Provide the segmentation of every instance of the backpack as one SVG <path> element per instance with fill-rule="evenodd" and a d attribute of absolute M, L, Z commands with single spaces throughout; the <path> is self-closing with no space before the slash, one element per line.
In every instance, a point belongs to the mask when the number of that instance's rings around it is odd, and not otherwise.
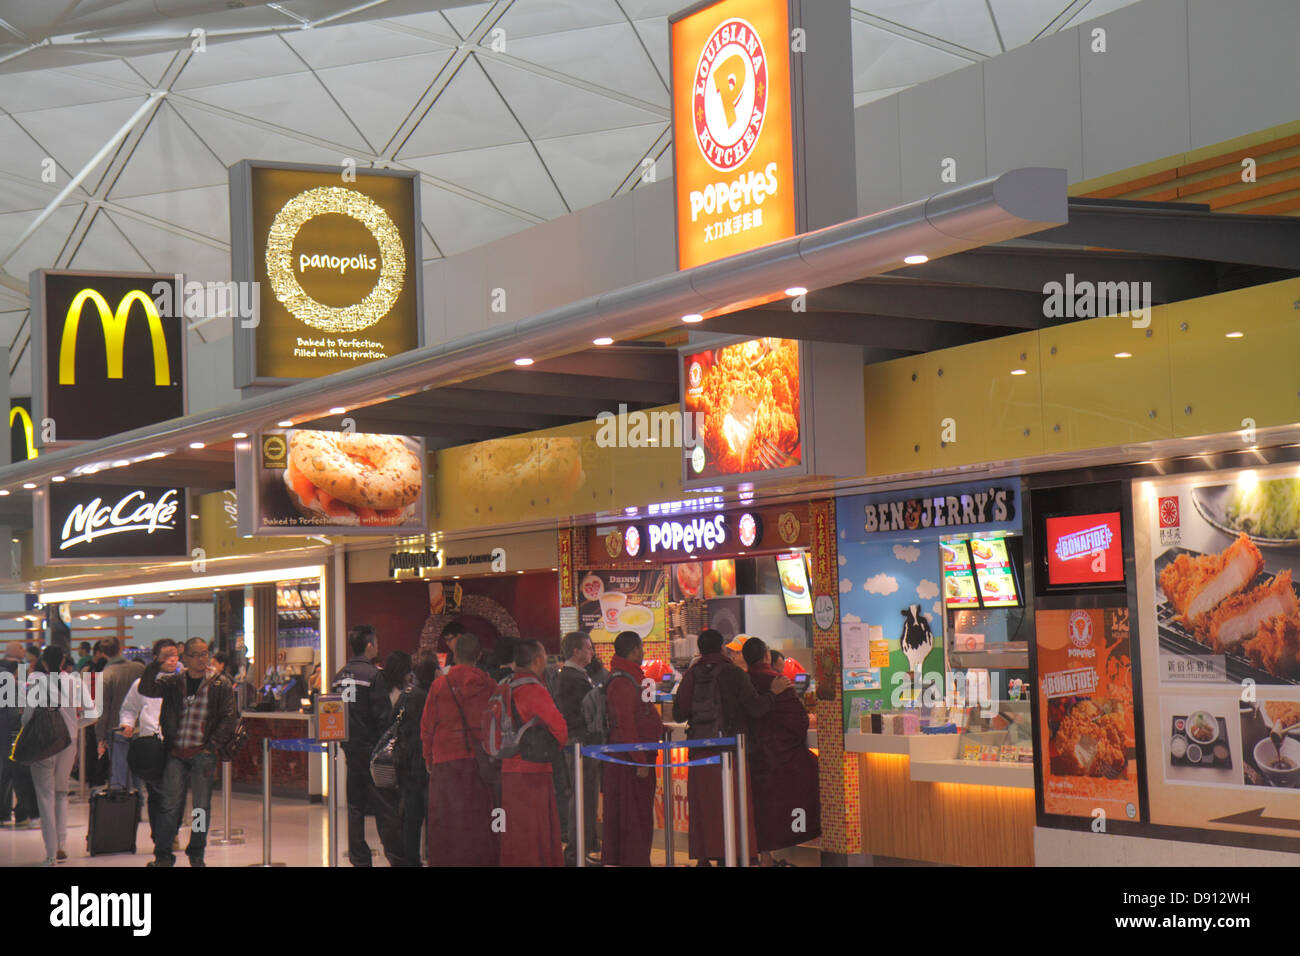
<path fill-rule="evenodd" d="M 581 712 L 586 730 L 584 743 L 591 745 L 602 745 L 609 742 L 610 729 L 606 691 L 614 677 L 622 676 L 636 684 L 635 678 L 624 671 L 613 671 L 608 682 L 593 687 L 581 700 Z"/>
<path fill-rule="evenodd" d="M 524 733 L 539 723 L 538 717 L 531 718 L 520 726 L 517 712 L 513 703 L 513 691 L 516 686 L 542 685 L 535 677 L 518 677 L 510 676 L 499 681 L 497 689 L 492 695 L 482 717 L 482 739 L 484 750 L 494 761 L 501 761 L 519 755 Z"/>
<path fill-rule="evenodd" d="M 688 737 L 695 739 L 706 739 L 724 736 L 724 718 L 720 688 L 717 677 L 722 665 L 710 663 L 696 666 L 695 673 Z"/>

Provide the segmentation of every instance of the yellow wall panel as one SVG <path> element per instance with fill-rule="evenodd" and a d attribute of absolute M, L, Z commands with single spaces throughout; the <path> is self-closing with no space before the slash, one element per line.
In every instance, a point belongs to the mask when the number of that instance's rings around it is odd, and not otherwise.
<path fill-rule="evenodd" d="M 1161 309 L 1152 309 L 1149 328 L 1133 328 L 1134 318 L 1115 316 L 1057 326 L 1040 332 L 1045 452 L 1052 453 L 1127 444 L 1173 437 L 1168 344 L 1168 322 Z M 1130 357 L 1116 357 L 1126 352 Z"/>
<path fill-rule="evenodd" d="M 1300 278 L 1178 303 L 1165 307 L 1169 323 L 1174 431 L 1180 437 L 1224 432 L 1250 427 L 1249 418 L 1257 428 L 1300 422 L 1300 378 L 1295 371 L 1300 355 Z M 1227 338 L 1228 333 L 1242 333 L 1240 337 Z"/>
<path fill-rule="evenodd" d="M 867 474 L 873 476 L 915 471 L 934 467 L 939 435 L 939 423 L 932 413 L 932 392 L 926 372 L 928 365 L 927 357 L 920 355 L 867 366 L 864 371 Z"/>
<path fill-rule="evenodd" d="M 956 442 L 944 444 L 942 432 L 935 462 L 942 467 L 1010 459 L 1042 454 L 1043 448 L 1038 332 L 1029 332 L 963 346 L 930 354 L 930 374 L 933 391 L 933 414 L 940 424 L 949 417 L 956 427 Z"/>

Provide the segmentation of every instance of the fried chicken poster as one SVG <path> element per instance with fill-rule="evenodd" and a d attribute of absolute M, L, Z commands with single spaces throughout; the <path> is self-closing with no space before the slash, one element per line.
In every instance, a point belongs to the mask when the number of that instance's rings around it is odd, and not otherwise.
<path fill-rule="evenodd" d="M 1116 819 L 1136 819 L 1138 797 L 1129 618 L 1126 606 L 1095 608 L 1045 609 L 1036 613 L 1039 724 L 1042 735 L 1044 812 L 1090 818 L 1097 807 Z"/>

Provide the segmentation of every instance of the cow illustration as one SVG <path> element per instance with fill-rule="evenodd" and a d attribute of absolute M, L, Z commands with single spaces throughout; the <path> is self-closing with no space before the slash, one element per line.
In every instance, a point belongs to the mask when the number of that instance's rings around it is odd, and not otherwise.
<path fill-rule="evenodd" d="M 920 614 L 920 604 L 912 604 L 900 612 L 905 618 L 901 639 L 901 648 L 909 664 L 909 672 L 920 672 L 923 662 L 933 648 L 934 640 L 928 618 Z"/>

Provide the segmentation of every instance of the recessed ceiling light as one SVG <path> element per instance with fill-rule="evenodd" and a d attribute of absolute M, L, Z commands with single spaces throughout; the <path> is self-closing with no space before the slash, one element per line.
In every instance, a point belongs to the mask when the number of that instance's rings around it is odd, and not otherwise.
<path fill-rule="evenodd" d="M 0 489 L 0 496 L 8 496 L 11 492 L 7 489 Z"/>
<path fill-rule="evenodd" d="M 347 408 L 343 406 L 336 406 L 329 409 L 329 414 L 344 414 L 347 412 Z"/>
<path fill-rule="evenodd" d="M 62 482 L 66 480 L 64 476 L 53 476 L 51 480 L 54 482 Z"/>
<path fill-rule="evenodd" d="M 599 346 L 607 346 L 613 344 L 613 338 L 604 336 L 592 340 L 593 344 Z"/>
<path fill-rule="evenodd" d="M 194 441 L 189 443 L 189 448 L 197 450 L 205 448 L 205 443 L 198 441 Z"/>
<path fill-rule="evenodd" d="M 703 321 L 703 315 L 696 313 L 692 313 L 681 316 L 684 323 L 691 324 L 698 323 Z"/>
<path fill-rule="evenodd" d="M 1225 337 L 1232 339 L 1244 337 L 1244 333 L 1237 331 L 1225 333 Z"/>
<path fill-rule="evenodd" d="M 785 294 L 788 296 L 795 297 L 807 294 L 808 290 L 806 287 L 800 286 L 793 286 L 785 289 Z"/>
<path fill-rule="evenodd" d="M 246 439 L 248 436 L 246 432 L 238 431 L 231 434 L 232 439 Z"/>
<path fill-rule="evenodd" d="M 294 423 L 292 420 L 284 420 L 277 423 L 277 427 L 286 428 L 292 427 Z"/>
<path fill-rule="evenodd" d="M 197 514 L 190 514 L 190 519 L 194 520 L 198 520 L 200 516 Z"/>
<path fill-rule="evenodd" d="M 27 482 L 22 485 L 23 489 L 31 490 L 37 487 L 35 483 Z"/>
<path fill-rule="evenodd" d="M 926 255 L 922 254 L 915 254 L 904 257 L 904 262 L 907 264 L 921 264 L 927 262 L 930 258 Z"/>
<path fill-rule="evenodd" d="M 1132 353 L 1122 351 L 1114 354 L 1114 357 L 1120 359 L 1124 359 L 1132 357 Z"/>
<path fill-rule="evenodd" d="M 1027 374 L 1027 370 L 1019 368 L 1011 370 L 1010 374 L 1019 376 Z"/>
<path fill-rule="evenodd" d="M 518 366 L 530 366 L 535 363 L 531 357 L 519 357 L 514 360 L 514 364 Z"/>

